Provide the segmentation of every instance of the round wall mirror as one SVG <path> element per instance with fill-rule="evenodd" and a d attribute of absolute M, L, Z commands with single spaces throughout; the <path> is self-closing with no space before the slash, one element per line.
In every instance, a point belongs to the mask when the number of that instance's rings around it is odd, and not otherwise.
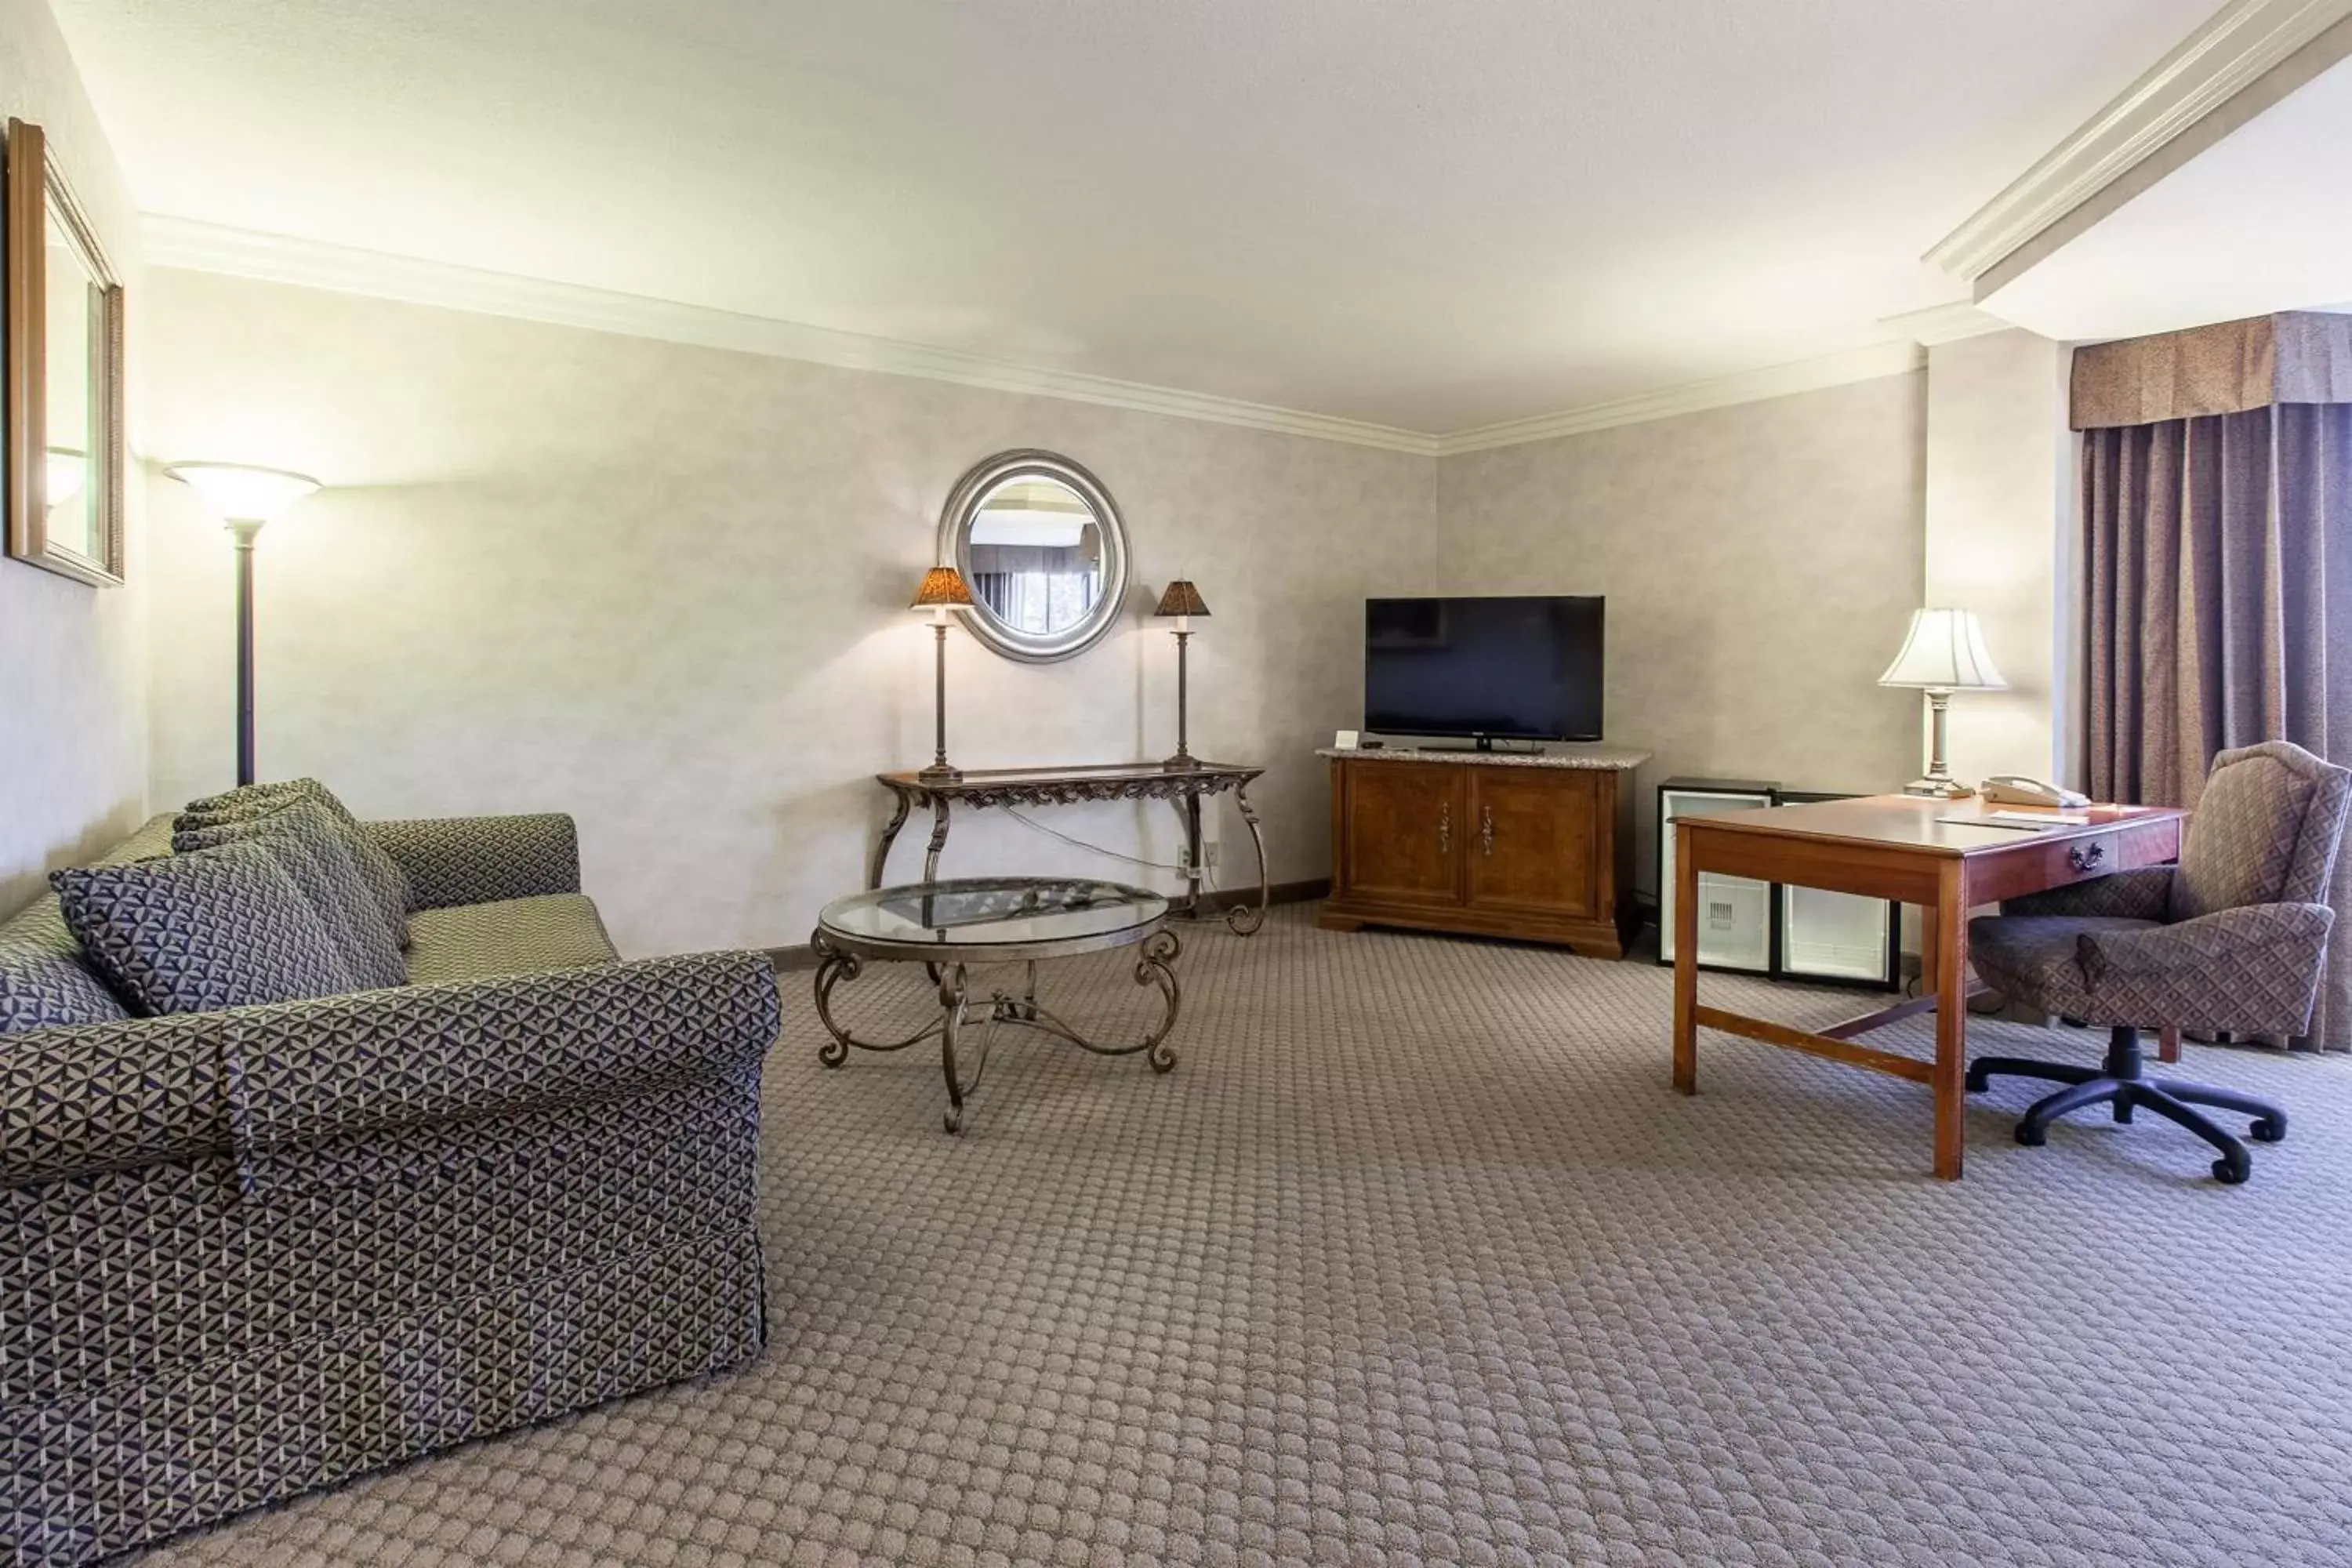
<path fill-rule="evenodd" d="M 951 492 L 942 514 L 939 556 L 961 571 L 974 600 L 966 623 L 981 640 L 1008 657 L 1038 663 L 1068 658 L 1088 647 L 1109 630 L 1128 589 L 1127 540 L 1113 501 L 1099 481 L 1079 465 L 1052 453 L 1023 449 L 989 458 L 967 473 Z"/>

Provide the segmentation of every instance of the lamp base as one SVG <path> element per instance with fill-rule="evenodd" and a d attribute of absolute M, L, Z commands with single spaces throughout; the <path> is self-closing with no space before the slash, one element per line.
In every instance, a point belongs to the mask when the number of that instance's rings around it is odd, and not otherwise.
<path fill-rule="evenodd" d="M 941 763 L 935 763 L 919 770 L 915 776 L 919 782 L 929 784 L 940 784 L 961 782 L 964 776 L 961 769 Z"/>
<path fill-rule="evenodd" d="M 1181 752 L 1164 760 L 1160 765 L 1163 771 L 1178 772 L 1198 770 L 1204 765 L 1202 760 L 1186 752 Z"/>
<path fill-rule="evenodd" d="M 1902 791 L 1906 795 L 1946 799 L 1958 799 L 1971 796 L 1976 793 L 1973 788 L 1946 774 L 1922 777 L 1905 785 Z"/>

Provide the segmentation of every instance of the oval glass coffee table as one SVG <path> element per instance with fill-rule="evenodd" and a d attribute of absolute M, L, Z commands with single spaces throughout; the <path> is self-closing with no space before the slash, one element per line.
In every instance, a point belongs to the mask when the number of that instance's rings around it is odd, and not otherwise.
<path fill-rule="evenodd" d="M 978 1088 L 996 1031 L 1004 1026 L 1030 1029 L 1106 1057 L 1144 1053 L 1156 1073 L 1171 1069 L 1177 1058 L 1167 1040 L 1180 1012 L 1181 993 L 1172 967 L 1181 944 L 1167 925 L 1170 901 L 1159 894 L 1117 883 L 1082 879 L 1003 877 L 956 879 L 880 889 L 837 900 L 824 908 L 811 943 L 819 962 L 814 979 L 815 1007 L 830 1038 L 818 1052 L 826 1068 L 841 1067 L 851 1048 L 894 1052 L 938 1037 L 950 1104 L 943 1121 L 950 1133 L 961 1131 L 965 1101 Z M 1140 944 L 1133 979 L 1160 994 L 1161 1016 L 1137 1041 L 1105 1044 L 1086 1037 L 1037 1002 L 1037 967 L 1040 962 Z M 836 1022 L 830 1005 L 835 985 L 857 978 L 867 961 L 923 963 L 938 989 L 939 1016 L 901 1038 L 860 1038 Z M 1023 987 L 976 994 L 970 981 L 971 968 L 1002 963 L 1024 965 Z M 959 1054 L 970 1059 L 970 1077 L 964 1077 Z"/>

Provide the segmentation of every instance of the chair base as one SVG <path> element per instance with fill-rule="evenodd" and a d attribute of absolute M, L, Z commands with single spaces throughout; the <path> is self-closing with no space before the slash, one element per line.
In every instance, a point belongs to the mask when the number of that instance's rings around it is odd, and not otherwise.
<path fill-rule="evenodd" d="M 2147 1109 L 2192 1131 L 2221 1152 L 2211 1167 L 2216 1180 L 2230 1185 L 2244 1182 L 2251 1173 L 2251 1157 L 2244 1144 L 2192 1108 L 2202 1104 L 2253 1118 L 2249 1135 L 2257 1142 L 2276 1142 L 2284 1138 L 2288 1121 L 2284 1110 L 2264 1101 L 2216 1087 L 2146 1079 L 2137 1029 L 2114 1026 L 2106 1058 L 2097 1069 L 2017 1058 L 1985 1058 L 1970 1063 L 1966 1082 L 1970 1092 L 1983 1092 L 1993 1076 L 2020 1076 L 2056 1082 L 2068 1086 L 2030 1106 L 2015 1130 L 2019 1143 L 2041 1147 L 2051 1122 L 2087 1105 L 2109 1104 L 2116 1122 L 2130 1123 L 2137 1110 Z"/>

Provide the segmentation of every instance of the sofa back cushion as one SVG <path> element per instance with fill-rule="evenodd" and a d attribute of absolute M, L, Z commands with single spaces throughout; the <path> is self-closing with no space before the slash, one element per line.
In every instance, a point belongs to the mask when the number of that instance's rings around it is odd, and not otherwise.
<path fill-rule="evenodd" d="M 406 878 L 390 854 L 362 828 L 357 819 L 323 784 L 308 777 L 290 781 L 248 785 L 190 802 L 176 820 L 173 847 L 185 851 L 205 842 L 194 836 L 236 824 L 259 822 L 305 799 L 315 802 L 333 818 L 344 837 L 352 859 L 399 946 L 406 946 L 404 919 L 414 904 Z"/>
<path fill-rule="evenodd" d="M 0 925 L 0 1036 L 37 1029 L 124 1020 L 132 1015 L 85 961 L 83 951 L 65 921 L 57 896 L 46 895 Z"/>
<path fill-rule="evenodd" d="M 91 963 L 137 1014 L 156 1015 L 204 1011 L 345 993 L 362 988 L 334 945 L 320 915 L 274 856 L 257 845 L 243 843 L 117 866 L 61 869 L 50 875 L 65 920 Z"/>
<path fill-rule="evenodd" d="M 259 817 L 175 832 L 173 848 L 186 854 L 241 842 L 255 844 L 274 857 L 319 914 L 341 956 L 362 990 L 403 984 L 407 973 L 399 941 L 405 923 L 391 921 L 360 868 L 352 845 L 352 836 L 326 806 L 312 796 L 297 794 Z"/>

